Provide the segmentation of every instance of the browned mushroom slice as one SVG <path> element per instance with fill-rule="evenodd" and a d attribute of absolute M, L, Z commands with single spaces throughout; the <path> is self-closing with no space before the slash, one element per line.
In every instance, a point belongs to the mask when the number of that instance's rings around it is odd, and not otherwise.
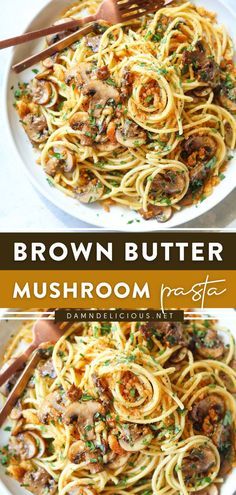
<path fill-rule="evenodd" d="M 57 420 L 62 417 L 61 416 L 65 410 L 64 406 L 62 402 L 62 397 L 58 392 L 54 392 L 50 394 L 49 394 L 45 400 L 44 400 L 39 409 L 38 414 L 39 420 L 43 423 L 47 424 L 46 423 L 50 422 L 50 420 Z"/>
<path fill-rule="evenodd" d="M 123 127 L 116 130 L 116 138 L 119 143 L 123 146 L 129 148 L 135 148 L 140 146 L 146 143 L 147 139 L 147 135 L 145 131 L 139 126 L 135 123 L 127 119 L 126 119 L 124 124 Z"/>
<path fill-rule="evenodd" d="M 38 453 L 38 449 L 37 442 L 34 436 L 29 432 L 23 432 L 21 433 L 20 433 L 16 436 L 12 436 L 9 443 L 9 448 L 11 452 L 15 452 L 13 453 L 22 460 L 28 460 L 36 457 Z"/>
<path fill-rule="evenodd" d="M 184 66 L 192 65 L 194 72 L 197 76 L 199 81 L 206 83 L 212 88 L 216 88 L 220 83 L 220 79 L 221 73 L 219 65 L 212 58 L 207 56 L 204 51 L 198 48 L 195 50 L 184 50 L 182 58 Z"/>
<path fill-rule="evenodd" d="M 47 36 L 46 39 L 48 46 L 50 46 L 64 38 L 71 33 L 75 31 L 79 28 L 73 28 L 73 29 L 65 31 L 64 31 Z M 73 17 L 69 17 L 61 19 L 60 19 L 56 21 L 53 25 L 60 25 L 65 23 L 71 20 L 75 20 L 74 19 Z"/>
<path fill-rule="evenodd" d="M 85 185 L 80 187 L 76 195 L 77 199 L 82 203 L 92 203 L 100 200 L 102 196 L 104 191 L 104 187 L 102 183 L 97 179 L 93 179 Z"/>
<path fill-rule="evenodd" d="M 144 209 L 139 210 L 139 212 L 144 219 L 147 220 L 155 218 L 157 221 L 162 223 L 167 221 L 171 218 L 172 214 L 172 208 L 170 207 L 165 207 L 149 204 L 146 211 L 142 210 Z"/>
<path fill-rule="evenodd" d="M 182 468 L 182 472 L 186 481 L 190 481 L 195 478 L 208 473 L 211 468 L 215 465 L 215 457 L 213 452 L 210 448 L 206 447 L 202 447 L 200 448 L 195 448 L 183 459 Z"/>
<path fill-rule="evenodd" d="M 164 173 L 159 173 L 152 179 L 149 193 L 150 197 L 156 198 L 156 195 L 164 194 L 167 195 L 174 195 L 182 192 L 186 184 L 184 175 L 180 172 L 173 170 L 168 170 Z"/>
<path fill-rule="evenodd" d="M 178 322 L 148 322 L 144 323 L 140 326 L 140 331 L 144 338 L 148 341 L 154 337 L 168 345 L 170 347 L 177 345 L 186 345 L 186 339 L 184 335 L 182 323 Z"/>
<path fill-rule="evenodd" d="M 216 152 L 217 146 L 215 141 L 212 137 L 207 135 L 193 134 L 183 142 L 183 150 L 186 154 L 182 153 L 183 157 L 192 155 L 192 153 L 196 152 L 202 160 L 208 160 L 214 156 Z"/>
<path fill-rule="evenodd" d="M 69 461 L 75 464 L 77 464 L 83 461 L 84 459 L 84 455 L 86 448 L 85 443 L 81 440 L 79 440 L 71 445 L 69 450 L 68 455 Z"/>
<path fill-rule="evenodd" d="M 50 177 L 55 177 L 56 173 L 57 173 L 59 164 L 58 160 L 54 157 L 51 157 L 47 162 L 44 168 L 45 171 L 47 175 L 52 176 Z"/>
<path fill-rule="evenodd" d="M 136 425 L 124 425 L 121 433 L 121 437 L 119 439 L 119 443 L 123 450 L 129 452 L 137 452 L 145 449 L 148 444 L 152 441 L 153 437 L 153 433 L 150 428 L 146 426 Z"/>
<path fill-rule="evenodd" d="M 37 433 L 33 431 L 29 431 L 30 435 L 35 439 L 37 447 L 38 452 L 37 453 L 36 457 L 39 458 L 43 457 L 44 454 L 46 450 L 46 444 L 44 439 Z"/>
<path fill-rule="evenodd" d="M 92 80 L 84 85 L 83 92 L 85 95 L 89 97 L 90 103 L 90 110 L 93 110 L 93 114 L 95 118 L 100 115 L 104 106 L 108 103 L 115 105 L 119 102 L 119 93 L 117 89 L 113 86 L 109 85 L 104 82 L 100 80 Z"/>
<path fill-rule="evenodd" d="M 196 348 L 199 355 L 204 358 L 213 359 L 218 359 L 222 357 L 224 353 L 225 350 L 224 345 L 221 339 L 217 336 L 217 332 L 215 330 L 209 329 L 205 332 L 204 337 L 200 337 L 196 336 L 195 338 L 196 342 Z"/>
<path fill-rule="evenodd" d="M 222 418 L 225 412 L 225 404 L 223 400 L 219 395 L 215 394 L 211 394 L 194 404 L 191 412 L 191 416 L 197 426 L 201 426 L 205 417 L 208 416 L 215 422 Z"/>
<path fill-rule="evenodd" d="M 74 84 L 77 86 L 75 87 L 80 87 L 84 84 L 89 82 L 91 80 L 92 72 L 92 64 L 86 62 L 82 62 L 70 68 L 70 69 L 66 71 L 65 76 L 65 80 L 66 84 Z"/>
<path fill-rule="evenodd" d="M 44 493 L 48 495 L 55 495 L 57 491 L 57 486 L 56 482 L 50 475 L 47 471 L 40 467 L 33 471 L 28 471 L 24 476 L 22 481 L 22 485 L 27 487 L 28 490 L 35 495 L 41 495 Z"/>
<path fill-rule="evenodd" d="M 72 129 L 78 131 L 80 131 L 79 139 L 82 146 L 92 146 L 94 142 L 95 133 L 91 125 L 87 119 L 87 117 L 81 112 L 76 112 L 71 118 L 69 122 Z"/>
<path fill-rule="evenodd" d="M 105 410 L 101 403 L 91 400 L 84 403 L 75 402 L 68 406 L 65 411 L 63 415 L 63 421 L 67 424 L 72 424 L 76 422 L 78 426 L 80 432 L 86 439 L 91 440 L 95 437 L 94 426 L 94 420 L 95 422 L 94 415 L 104 414 Z"/>
<path fill-rule="evenodd" d="M 101 455 L 101 451 L 96 446 L 94 442 L 86 442 L 86 445 L 83 441 L 79 440 L 71 445 L 69 450 L 68 455 L 70 462 L 75 463 L 73 464 L 78 464 L 82 462 L 86 462 L 91 473 L 95 474 L 103 470 L 103 463 L 102 465 L 103 460 Z"/>
<path fill-rule="evenodd" d="M 103 403 L 104 407 L 107 407 L 111 402 L 113 398 L 113 396 L 109 388 L 108 382 L 107 381 L 105 377 L 99 377 L 98 375 L 94 374 L 92 376 L 93 381 L 98 393 L 99 393 L 99 398 L 102 403 Z"/>
<path fill-rule="evenodd" d="M 45 142 L 48 138 L 49 133 L 46 118 L 42 115 L 35 115 L 29 112 L 23 120 L 23 122 L 24 128 L 28 136 L 33 143 L 35 143 L 39 144 Z"/>
<path fill-rule="evenodd" d="M 50 101 L 52 94 L 52 85 L 49 81 L 43 80 L 39 80 L 37 79 L 35 77 L 31 83 L 30 92 L 31 93 L 33 102 L 39 105 L 45 105 Z"/>
<path fill-rule="evenodd" d="M 231 88 L 226 88 L 228 87 L 223 86 L 221 90 L 218 98 L 221 105 L 231 112 L 234 113 L 236 113 L 236 85 Z"/>
<path fill-rule="evenodd" d="M 69 174 L 69 178 L 74 171 L 76 166 L 76 158 L 74 153 L 66 148 L 67 147 L 59 146 L 53 149 L 54 154 L 49 159 L 46 164 L 45 168 L 45 172 L 50 176 L 54 177 L 58 171 L 65 173 L 65 175 Z"/>

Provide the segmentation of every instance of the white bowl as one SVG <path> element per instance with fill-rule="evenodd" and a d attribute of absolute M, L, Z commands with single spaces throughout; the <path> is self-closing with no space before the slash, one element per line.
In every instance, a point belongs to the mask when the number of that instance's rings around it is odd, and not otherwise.
<path fill-rule="evenodd" d="M 91 224 L 111 230 L 130 231 L 156 231 L 178 226 L 203 214 L 215 206 L 227 196 L 235 188 L 236 156 L 230 162 L 225 173 L 225 179 L 215 187 L 211 196 L 199 204 L 184 208 L 173 216 L 168 222 L 161 224 L 154 220 L 145 221 L 139 214 L 123 207 L 114 206 L 108 214 L 100 204 L 84 205 L 76 200 L 67 196 L 55 188 L 50 186 L 42 169 L 36 165 L 36 154 L 23 129 L 19 122 L 18 114 L 13 107 L 13 96 L 11 87 L 17 85 L 18 81 L 26 81 L 33 77 L 31 70 L 24 72 L 20 75 L 14 74 L 10 69 L 12 64 L 39 50 L 44 43 L 36 41 L 29 44 L 17 47 L 14 51 L 6 71 L 4 86 L 4 117 L 8 131 L 12 139 L 12 143 L 16 148 L 21 166 L 27 173 L 34 186 L 51 202 L 62 210 L 78 219 L 85 221 Z M 37 29 L 54 21 L 66 7 L 72 4 L 72 0 L 50 0 L 47 4 L 35 17 L 27 28 L 27 30 Z M 223 0 L 198 0 L 194 2 L 218 13 L 218 21 L 225 25 L 233 38 L 236 19 L 235 13 L 225 6 Z"/>
<path fill-rule="evenodd" d="M 217 318 L 219 321 L 219 328 L 227 328 L 236 336 L 236 311 L 232 309 L 214 310 L 209 309 L 206 313 L 214 319 Z M 0 321 L 0 363 L 6 346 L 9 340 L 9 336 L 16 333 L 19 329 L 22 323 L 21 321 L 11 321 L 7 320 L 7 316 L 5 314 L 6 320 Z M 2 466 L 0 469 L 0 495 L 29 495 L 29 493 L 14 480 L 4 474 Z M 227 478 L 221 489 L 220 495 L 236 495 L 236 467 L 231 474 Z M 0 446 L 7 444 L 7 441 L 9 434 L 0 429 Z M 4 313 L 2 316 L 0 311 L 0 317 L 4 317 Z M 11 311 L 15 311 L 12 308 Z"/>

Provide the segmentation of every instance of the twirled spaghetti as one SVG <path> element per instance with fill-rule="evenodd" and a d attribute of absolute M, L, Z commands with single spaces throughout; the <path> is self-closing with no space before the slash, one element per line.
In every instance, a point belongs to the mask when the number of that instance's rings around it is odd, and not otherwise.
<path fill-rule="evenodd" d="M 35 494 L 83 495 L 112 494 L 172 495 L 198 493 L 216 493 L 225 476 L 235 464 L 236 387 L 235 354 L 235 339 L 228 333 L 224 342 L 216 329 L 216 321 L 193 321 L 182 323 L 165 322 L 119 323 L 115 322 L 74 324 L 54 346 L 45 350 L 45 358 L 40 362 L 16 408 L 11 412 L 11 417 L 17 418 L 12 428 L 8 444 L 1 452 L 1 458 L 7 466 L 7 472 Z M 7 361 L 14 355 L 22 342 L 30 342 L 32 323 L 26 323 L 11 343 L 5 357 Z"/>
<path fill-rule="evenodd" d="M 16 92 L 18 112 L 27 133 L 33 143 L 39 147 L 41 154 L 40 162 L 54 185 L 83 203 L 102 202 L 106 205 L 119 204 L 138 211 L 146 219 L 155 217 L 160 221 L 167 221 L 175 210 L 205 198 L 223 177 L 222 171 L 229 159 L 229 149 L 234 150 L 236 145 L 236 73 L 233 61 L 233 47 L 231 39 L 222 27 L 218 25 L 214 14 L 190 4 L 177 1 L 131 26 L 124 24 L 109 26 L 102 23 L 95 25 L 91 34 L 81 39 L 70 47 L 43 62 L 43 70 L 38 73 L 30 84 L 21 85 Z M 65 13 L 64 17 L 79 18 L 86 9 L 93 14 L 97 10 L 98 1 L 80 2 Z"/>

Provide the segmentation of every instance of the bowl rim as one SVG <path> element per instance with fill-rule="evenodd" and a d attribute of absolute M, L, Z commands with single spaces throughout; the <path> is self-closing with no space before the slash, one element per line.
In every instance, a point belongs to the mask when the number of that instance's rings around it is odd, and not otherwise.
<path fill-rule="evenodd" d="M 83 211 L 80 213 L 70 208 L 70 204 L 60 203 L 60 195 L 52 197 L 49 192 L 37 179 L 36 174 L 31 173 L 19 151 L 16 144 L 10 123 L 10 116 L 8 102 L 9 81 L 11 76 L 11 68 L 15 52 L 18 47 L 13 47 L 10 52 L 8 61 L 3 75 L 2 94 L 2 100 L 3 118 L 6 124 L 4 129 L 16 157 L 17 157 L 16 164 L 24 173 L 36 190 L 51 204 L 57 207 L 60 211 L 65 213 L 76 220 L 87 222 L 88 227 L 80 227 L 78 230 L 90 230 L 99 228 L 105 230 L 123 232 L 156 232 L 166 230 L 209 230 L 209 228 L 200 226 L 196 228 L 186 227 L 182 227 L 182 225 L 197 219 L 214 208 L 227 198 L 227 197 L 236 187 L 236 183 L 228 181 L 227 186 L 226 193 L 217 200 L 217 186 L 214 187 L 214 190 L 210 196 L 208 196 L 204 202 L 204 212 L 197 208 L 194 204 L 190 207 L 186 207 L 186 211 L 194 212 L 193 216 L 190 215 L 185 219 L 178 220 L 168 227 L 168 222 L 163 224 L 157 223 L 156 228 L 148 222 L 140 224 L 136 227 L 135 222 L 131 225 L 127 223 L 121 226 L 114 224 L 104 225 L 104 221 L 94 215 L 91 224 L 89 218 L 89 209 L 88 212 L 88 217 L 84 218 Z M 38 10 L 22 29 L 25 33 L 30 27 L 48 7 L 54 0 L 47 0 L 44 6 Z M 234 12 L 232 7 L 224 4 L 224 0 L 217 0 L 218 3 L 236 20 L 236 12 Z M 235 167 L 236 165 L 236 154 L 235 156 Z M 76 225 L 73 227 L 77 230 Z M 213 197 L 213 201 L 210 199 Z"/>

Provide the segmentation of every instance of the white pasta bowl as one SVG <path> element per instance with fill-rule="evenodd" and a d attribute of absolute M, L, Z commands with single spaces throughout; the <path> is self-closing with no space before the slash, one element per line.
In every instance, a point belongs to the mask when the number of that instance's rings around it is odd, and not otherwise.
<path fill-rule="evenodd" d="M 0 364 L 1 362 L 2 356 L 9 340 L 9 336 L 17 333 L 22 323 L 21 321 L 9 321 L 6 314 L 0 308 L 0 317 L 6 319 L 0 320 Z M 219 322 L 219 329 L 224 328 L 230 330 L 236 338 L 236 311 L 232 309 L 214 310 L 207 310 L 208 315 L 214 319 L 217 318 Z M 0 495 L 26 495 L 30 493 L 23 488 L 19 484 L 4 473 L 4 468 L 0 466 Z M 236 495 L 236 467 L 225 481 L 221 489 L 220 495 Z M 9 433 L 5 432 L 3 427 L 0 431 L 0 447 L 7 444 Z M 11 311 L 15 311 L 12 308 Z M 225 336 L 225 333 L 221 335 Z"/>
<path fill-rule="evenodd" d="M 43 41 L 36 41 L 29 44 L 17 47 L 10 58 L 9 65 L 6 71 L 3 98 L 3 104 L 7 131 L 11 137 L 12 145 L 16 150 L 18 157 L 17 161 L 26 172 L 34 186 L 52 203 L 65 212 L 76 218 L 87 222 L 92 225 L 111 230 L 128 231 L 134 230 L 145 231 L 155 231 L 172 227 L 176 227 L 205 213 L 222 201 L 235 188 L 236 164 L 236 155 L 230 162 L 225 173 L 225 179 L 215 187 L 212 194 L 201 203 L 187 207 L 174 214 L 170 220 L 163 224 L 159 223 L 154 219 L 146 221 L 136 212 L 132 211 L 125 207 L 113 206 L 110 212 L 104 211 L 103 206 L 99 204 L 85 205 L 80 203 L 75 199 L 68 196 L 56 188 L 50 185 L 42 168 L 36 165 L 37 156 L 20 123 L 17 113 L 13 107 L 13 92 L 11 88 L 16 86 L 19 81 L 29 81 L 32 77 L 31 69 L 19 75 L 14 74 L 11 70 L 11 64 L 23 59 L 44 46 Z M 50 0 L 42 10 L 38 13 L 27 27 L 27 30 L 33 30 L 53 22 L 68 6 L 72 4 L 72 0 Z M 236 19 L 234 12 L 224 5 L 223 0 L 197 0 L 196 3 L 218 13 L 218 22 L 224 24 L 233 38 Z"/>

